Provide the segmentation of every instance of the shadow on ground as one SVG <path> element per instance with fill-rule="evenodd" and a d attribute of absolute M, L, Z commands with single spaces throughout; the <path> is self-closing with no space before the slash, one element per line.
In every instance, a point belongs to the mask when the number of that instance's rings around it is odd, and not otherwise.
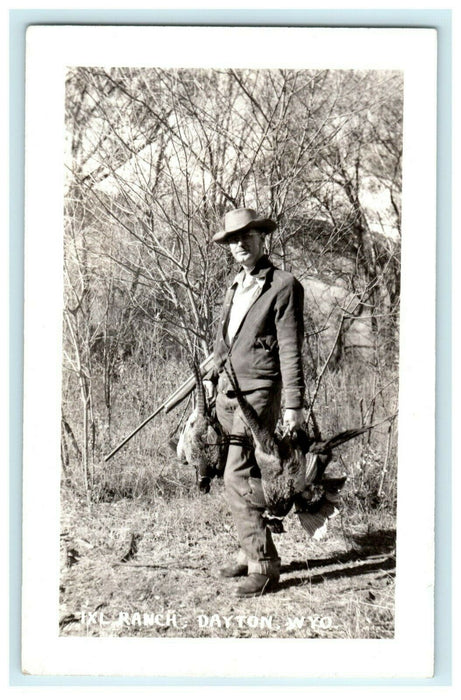
<path fill-rule="evenodd" d="M 396 564 L 395 549 L 395 529 L 370 532 L 351 538 L 352 548 L 347 551 L 341 551 L 333 553 L 327 558 L 318 558 L 299 561 L 293 561 L 281 567 L 281 574 L 288 574 L 300 571 L 307 571 L 305 576 L 291 577 L 279 583 L 276 590 L 280 590 L 300 585 L 323 583 L 325 580 L 364 575 L 381 571 L 386 571 L 393 576 Z"/>

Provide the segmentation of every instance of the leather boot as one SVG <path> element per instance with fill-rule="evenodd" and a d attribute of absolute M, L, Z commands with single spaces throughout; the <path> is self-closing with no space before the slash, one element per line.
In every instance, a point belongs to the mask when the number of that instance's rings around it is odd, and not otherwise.
<path fill-rule="evenodd" d="M 275 585 L 278 581 L 278 577 L 270 577 L 264 574 L 256 573 L 251 573 L 242 584 L 238 586 L 235 593 L 237 597 L 251 597 L 263 594 L 273 589 Z"/>
<path fill-rule="evenodd" d="M 248 564 L 235 563 L 224 567 L 219 570 L 219 576 L 222 578 L 230 578 L 242 576 L 246 576 L 248 573 Z"/>

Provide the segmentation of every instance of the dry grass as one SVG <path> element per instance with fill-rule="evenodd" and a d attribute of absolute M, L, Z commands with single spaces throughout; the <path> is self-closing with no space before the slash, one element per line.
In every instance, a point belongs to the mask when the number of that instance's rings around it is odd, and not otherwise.
<path fill-rule="evenodd" d="M 199 637 L 269 637 L 388 638 L 393 636 L 394 612 L 394 531 L 392 517 L 364 521 L 356 514 L 354 520 L 342 517 L 335 518 L 325 541 L 309 540 L 292 513 L 285 520 L 286 533 L 274 536 L 282 561 L 282 574 L 278 587 L 272 593 L 252 599 L 237 599 L 233 593 L 236 583 L 218 578 L 218 568 L 231 559 L 237 548 L 234 529 L 225 501 L 222 482 L 216 482 L 208 496 L 197 495 L 191 478 L 188 492 L 183 491 L 185 483 L 167 496 L 156 495 L 149 504 L 143 499 L 126 499 L 88 504 L 64 487 L 62 498 L 62 519 L 61 634 L 78 636 Z M 129 551 L 133 535 L 140 535 L 137 551 L 125 564 L 121 561 Z"/>
<path fill-rule="evenodd" d="M 91 501 L 84 492 L 81 467 L 77 454 L 71 454 L 63 485 L 61 507 L 62 516 L 61 634 L 78 636 L 205 637 L 392 638 L 394 631 L 395 518 L 397 490 L 396 429 L 389 436 L 387 423 L 337 449 L 330 469 L 348 474 L 341 515 L 334 519 L 324 541 L 310 540 L 292 513 L 284 521 L 286 533 L 273 536 L 282 558 L 282 575 L 278 586 L 272 593 L 253 599 L 237 599 L 233 592 L 237 582 L 219 579 L 217 570 L 231 559 L 238 548 L 234 527 L 225 501 L 223 483 L 214 481 L 210 495 L 199 496 L 192 471 L 176 462 L 167 443 L 186 406 L 156 418 L 107 464 L 101 459 L 171 392 L 185 371 L 154 372 L 155 367 L 144 376 L 129 371 L 130 382 L 119 382 L 110 430 L 99 420 Z M 397 402 L 397 386 L 390 376 L 380 376 L 359 365 L 326 372 L 316 405 L 317 418 L 324 438 L 359 425 L 373 414 L 375 420 L 394 413 Z M 66 408 L 79 442 L 77 403 L 71 401 Z M 130 550 L 134 535 L 137 547 L 128 561 L 121 561 Z M 148 408 L 136 397 L 151 397 Z M 98 415 L 104 416 L 103 406 L 98 406 Z"/>

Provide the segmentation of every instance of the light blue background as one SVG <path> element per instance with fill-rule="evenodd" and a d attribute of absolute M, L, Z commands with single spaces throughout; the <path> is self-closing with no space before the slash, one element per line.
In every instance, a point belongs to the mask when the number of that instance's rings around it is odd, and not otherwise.
<path fill-rule="evenodd" d="M 10 315 L 10 451 L 10 684 L 14 686 L 78 685 L 83 686 L 181 685 L 186 686 L 208 685 L 251 686 L 271 685 L 312 686 L 326 685 L 333 686 L 375 685 L 390 686 L 434 686 L 451 684 L 451 471 L 451 159 L 451 10 L 280 10 L 35 10 L 10 10 Z M 24 65 L 26 28 L 32 24 L 215 25 L 420 27 L 438 29 L 438 152 L 437 175 L 437 280 L 436 498 L 435 677 L 427 680 L 383 679 L 294 679 L 289 681 L 272 678 L 245 679 L 233 678 L 189 678 L 135 677 L 131 678 L 80 676 L 25 676 L 20 671 L 20 640 L 22 441 L 23 292 L 24 210 Z M 418 465 L 414 464 L 416 478 Z"/>

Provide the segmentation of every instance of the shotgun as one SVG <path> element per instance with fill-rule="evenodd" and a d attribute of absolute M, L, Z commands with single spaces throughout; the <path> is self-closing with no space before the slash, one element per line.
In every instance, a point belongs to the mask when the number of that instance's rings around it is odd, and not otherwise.
<path fill-rule="evenodd" d="M 192 374 L 171 394 L 165 402 L 161 405 L 150 415 L 132 432 L 116 447 L 103 459 L 107 462 L 110 459 L 133 437 L 149 422 L 162 411 L 166 414 L 172 410 L 192 392 L 196 384 L 195 374 Z M 213 354 L 211 354 L 199 365 L 200 375 L 203 377 L 213 367 Z"/>

